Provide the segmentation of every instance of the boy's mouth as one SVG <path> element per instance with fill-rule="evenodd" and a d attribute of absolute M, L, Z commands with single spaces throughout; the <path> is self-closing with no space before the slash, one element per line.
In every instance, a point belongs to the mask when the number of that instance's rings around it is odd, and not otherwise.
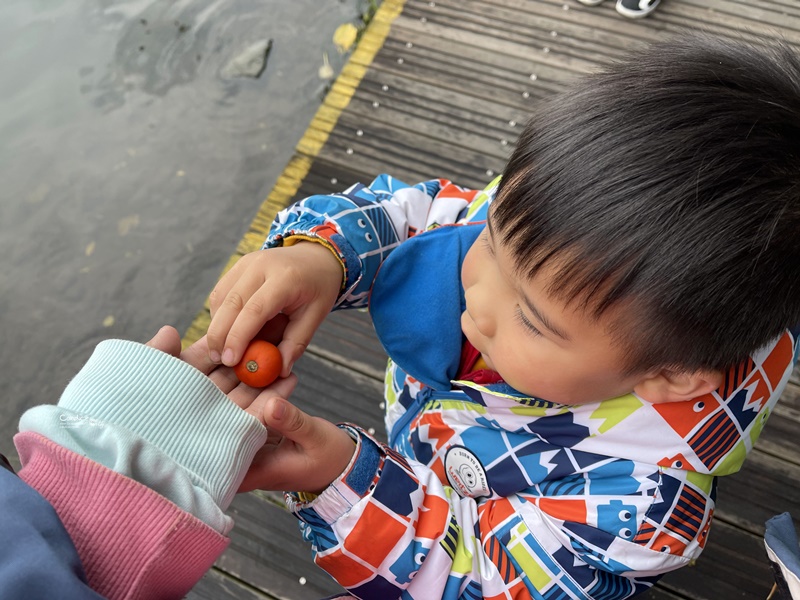
<path fill-rule="evenodd" d="M 472 346 L 480 353 L 481 357 L 489 369 L 495 370 L 494 366 L 489 355 L 482 349 L 482 344 L 476 342 L 473 335 L 470 335 L 470 331 L 475 327 L 467 311 L 462 312 L 462 321 L 461 325 L 462 332 Z M 467 325 L 465 328 L 465 320 Z"/>

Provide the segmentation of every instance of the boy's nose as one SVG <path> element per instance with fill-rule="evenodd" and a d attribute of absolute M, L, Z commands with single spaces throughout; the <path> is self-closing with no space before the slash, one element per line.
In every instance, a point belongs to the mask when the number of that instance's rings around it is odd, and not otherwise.
<path fill-rule="evenodd" d="M 471 319 L 479 333 L 483 336 L 489 338 L 493 337 L 495 330 L 495 320 L 491 310 L 491 298 L 485 298 L 473 289 L 469 289 L 465 294 L 467 314 Z"/>
<path fill-rule="evenodd" d="M 477 329 L 484 337 L 491 338 L 494 336 L 495 330 L 495 320 L 487 316 L 483 316 L 478 318 L 474 319 L 475 324 Z"/>

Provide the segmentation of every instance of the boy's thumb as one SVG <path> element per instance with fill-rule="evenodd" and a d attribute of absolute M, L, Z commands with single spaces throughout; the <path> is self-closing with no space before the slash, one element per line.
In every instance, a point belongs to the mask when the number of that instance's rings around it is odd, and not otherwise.
<path fill-rule="evenodd" d="M 285 399 L 276 397 L 271 399 L 265 408 L 263 415 L 266 425 L 292 441 L 298 442 L 306 437 L 310 432 L 312 425 L 312 421 L 310 417 Z"/>

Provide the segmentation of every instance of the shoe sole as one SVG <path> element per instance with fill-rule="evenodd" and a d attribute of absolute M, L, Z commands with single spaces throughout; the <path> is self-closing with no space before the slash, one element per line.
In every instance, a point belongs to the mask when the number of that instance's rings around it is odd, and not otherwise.
<path fill-rule="evenodd" d="M 646 12 L 638 11 L 630 11 L 624 8 L 617 6 L 616 9 L 618 13 L 627 18 L 631 18 L 635 19 L 639 18 L 643 18 L 649 15 L 655 11 L 655 6 Z"/>

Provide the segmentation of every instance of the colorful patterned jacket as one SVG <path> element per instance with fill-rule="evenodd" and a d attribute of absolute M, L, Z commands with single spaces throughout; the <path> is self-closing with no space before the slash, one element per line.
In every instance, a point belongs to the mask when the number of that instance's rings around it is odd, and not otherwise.
<path fill-rule="evenodd" d="M 346 472 L 317 498 L 306 502 L 302 494 L 287 494 L 287 505 L 298 517 L 318 563 L 356 597 L 382 600 L 591 598 L 626 599 L 651 587 L 661 574 L 687 564 L 701 554 L 713 514 L 716 476 L 737 472 L 756 440 L 789 377 L 796 354 L 796 336 L 788 332 L 743 365 L 729 371 L 721 389 L 687 402 L 653 405 L 632 394 L 588 405 L 568 406 L 523 395 L 503 383 L 484 385 L 455 380 L 463 341 L 459 322 L 465 303 L 460 282 L 460 262 L 482 228 L 495 187 L 482 192 L 462 189 L 442 179 L 410 186 L 383 175 L 367 187 L 357 184 L 342 194 L 311 197 L 279 213 L 265 248 L 309 237 L 330 246 L 345 266 L 345 280 L 338 307 L 369 307 L 376 330 L 390 358 L 385 380 L 387 446 L 356 427 L 347 427 L 357 442 L 357 452 Z"/>

